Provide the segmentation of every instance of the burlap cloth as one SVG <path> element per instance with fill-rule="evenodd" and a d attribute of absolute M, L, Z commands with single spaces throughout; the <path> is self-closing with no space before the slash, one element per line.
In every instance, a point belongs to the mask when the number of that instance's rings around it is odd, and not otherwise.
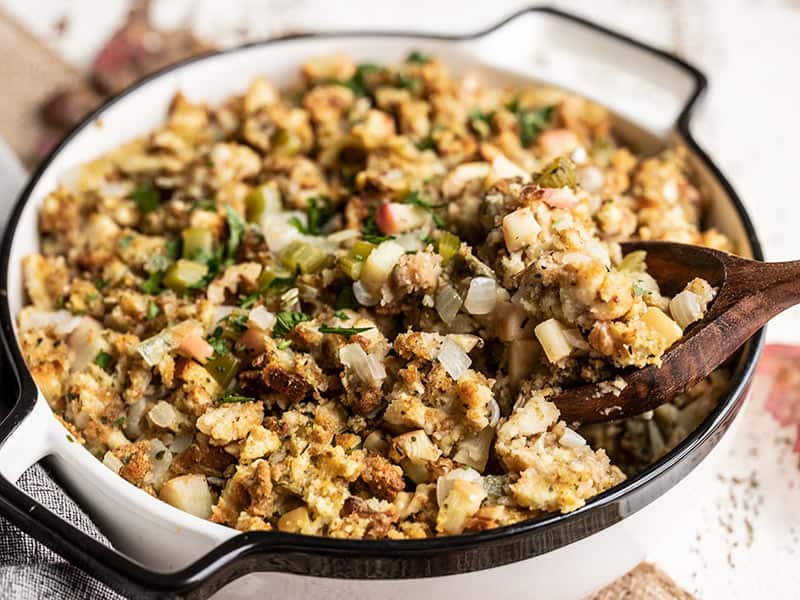
<path fill-rule="evenodd" d="M 30 165 L 41 151 L 42 140 L 48 138 L 38 115 L 39 107 L 44 99 L 55 90 L 80 80 L 85 75 L 66 63 L 54 52 L 4 14 L 0 13 L 0 87 L 3 91 L 3 104 L 0 110 L 0 136 L 25 163 Z M 31 598 L 108 598 L 117 597 L 114 593 L 70 565 L 0 518 L 0 594 L 0 600 Z M 662 571 L 650 563 L 642 563 L 629 573 L 591 596 L 589 600 L 641 599 L 646 600 L 686 600 L 694 597 L 680 588 Z M 20 486 L 33 496 L 44 500 L 57 512 L 97 536 L 102 536 L 85 516 L 37 466 L 20 479 Z"/>

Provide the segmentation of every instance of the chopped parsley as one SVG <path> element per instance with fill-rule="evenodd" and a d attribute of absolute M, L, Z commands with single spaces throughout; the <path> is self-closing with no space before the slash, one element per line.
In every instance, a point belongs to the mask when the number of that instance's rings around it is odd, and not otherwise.
<path fill-rule="evenodd" d="M 125 416 L 121 416 L 115 420 L 114 423 L 117 427 L 123 427 L 126 421 L 126 417 Z"/>
<path fill-rule="evenodd" d="M 216 211 L 216 207 L 213 201 L 209 199 L 198 199 L 200 200 L 195 200 L 191 207 L 190 211 L 201 210 L 212 211 Z"/>
<path fill-rule="evenodd" d="M 431 61 L 430 55 L 414 50 L 406 58 L 406 62 L 414 64 L 426 64 Z"/>
<path fill-rule="evenodd" d="M 477 134 L 483 137 L 488 137 L 491 132 L 492 122 L 492 114 L 482 112 L 479 108 L 475 107 L 470 110 L 468 117 L 470 126 Z"/>
<path fill-rule="evenodd" d="M 367 96 L 369 92 L 369 88 L 367 78 L 372 74 L 381 71 L 382 66 L 370 63 L 362 63 L 357 66 L 352 77 L 348 80 L 340 83 L 350 89 L 357 96 Z"/>
<path fill-rule="evenodd" d="M 302 322 L 308 321 L 312 318 L 308 314 L 301 312 L 292 311 L 288 312 L 279 312 L 276 316 L 276 322 L 273 328 L 273 337 L 284 337 L 293 330 L 296 325 Z"/>
<path fill-rule="evenodd" d="M 127 235 L 122 237 L 118 240 L 118 244 L 121 249 L 127 249 L 131 244 L 133 240 L 133 236 Z"/>
<path fill-rule="evenodd" d="M 130 196 L 136 203 L 139 209 L 143 212 L 150 212 L 158 208 L 160 201 L 160 196 L 158 191 L 154 186 L 152 182 L 144 182 L 138 186 L 132 191 Z"/>
<path fill-rule="evenodd" d="M 104 279 L 100 277 L 99 277 L 94 280 L 94 284 L 97 289 L 101 291 L 105 289 L 110 284 L 109 280 Z"/>
<path fill-rule="evenodd" d="M 340 310 L 335 311 L 335 317 L 340 319 L 345 320 L 349 318 L 347 314 Z"/>
<path fill-rule="evenodd" d="M 283 339 L 285 340 L 281 340 L 277 345 L 278 350 L 284 350 L 288 348 L 292 345 L 292 341 L 291 340 Z"/>
<path fill-rule="evenodd" d="M 635 297 L 640 297 L 647 293 L 647 290 L 642 286 L 640 281 L 635 281 L 632 286 L 633 293 Z"/>
<path fill-rule="evenodd" d="M 419 140 L 416 145 L 419 150 L 423 151 L 436 148 L 435 142 L 432 136 L 428 135 Z"/>
<path fill-rule="evenodd" d="M 181 253 L 181 243 L 180 239 L 174 239 L 172 240 L 168 240 L 165 244 L 165 250 L 166 254 L 170 259 L 175 260 L 179 258 Z"/>
<path fill-rule="evenodd" d="M 72 435 L 68 434 L 66 436 L 66 440 L 71 443 L 75 443 L 75 440 Z"/>
<path fill-rule="evenodd" d="M 434 209 L 439 208 L 444 205 L 433 205 L 423 200 L 418 191 L 412 191 L 407 194 L 403 201 L 404 203 L 416 206 L 428 211 L 437 227 L 445 227 L 445 221 Z"/>
<path fill-rule="evenodd" d="M 333 216 L 333 212 L 330 199 L 324 196 L 319 198 L 310 198 L 307 213 L 307 224 L 303 224 L 301 220 L 296 217 L 292 217 L 288 222 L 292 225 L 301 233 L 308 235 L 318 236 L 322 234 L 322 229 Z"/>
<path fill-rule="evenodd" d="M 93 293 L 88 293 L 85 297 L 85 302 L 90 303 L 97 299 L 97 294 Z"/>
<path fill-rule="evenodd" d="M 95 359 L 95 363 L 103 369 L 107 371 L 113 359 L 112 355 L 104 351 L 100 351 L 97 355 Z"/>
<path fill-rule="evenodd" d="M 415 92 L 421 89 L 422 85 L 422 81 L 416 77 L 406 75 L 401 73 L 397 75 L 396 86 L 402 89 L 407 89 L 410 91 Z"/>
<path fill-rule="evenodd" d="M 142 292 L 149 294 L 156 294 L 160 293 L 165 273 L 164 271 L 158 271 L 153 273 L 138 286 Z"/>
<path fill-rule="evenodd" d="M 147 320 L 152 320 L 156 318 L 160 311 L 160 308 L 154 302 L 150 301 L 147 307 Z"/>
<path fill-rule="evenodd" d="M 319 327 L 320 333 L 327 334 L 333 334 L 340 335 L 348 339 L 352 336 L 374 328 L 373 326 L 365 327 L 351 327 L 347 328 L 343 327 L 333 327 L 325 325 Z"/>
<path fill-rule="evenodd" d="M 337 310 L 342 309 L 357 309 L 359 305 L 355 297 L 351 286 L 344 286 L 336 297 L 333 307 Z"/>
<path fill-rule="evenodd" d="M 397 239 L 391 235 L 386 235 L 364 234 L 362 232 L 362 238 L 363 240 L 373 244 L 378 245 L 385 241 Z"/>
<path fill-rule="evenodd" d="M 217 326 L 207 340 L 214 350 L 217 355 L 224 356 L 229 352 L 228 347 L 223 337 L 224 332 L 222 327 Z"/>
<path fill-rule="evenodd" d="M 260 298 L 260 294 L 261 293 L 257 292 L 252 294 L 246 295 L 239 295 L 239 306 L 244 309 L 247 309 L 255 305 Z"/>
<path fill-rule="evenodd" d="M 246 223 L 238 213 L 228 206 L 226 206 L 227 222 L 229 231 L 229 235 L 227 247 L 227 254 L 228 258 L 234 258 L 239 248 L 246 227 Z"/>
<path fill-rule="evenodd" d="M 554 110 L 555 106 L 549 106 L 537 109 L 520 109 L 517 102 L 513 106 L 519 125 L 519 132 L 521 144 L 525 147 L 529 147 L 540 133 L 548 126 Z"/>
<path fill-rule="evenodd" d="M 294 285 L 296 277 L 276 277 L 271 280 L 267 286 L 268 289 L 281 289 L 288 288 Z"/>
<path fill-rule="evenodd" d="M 219 400 L 220 403 L 242 403 L 251 402 L 255 401 L 255 398 L 238 394 L 234 392 L 226 392 Z"/>

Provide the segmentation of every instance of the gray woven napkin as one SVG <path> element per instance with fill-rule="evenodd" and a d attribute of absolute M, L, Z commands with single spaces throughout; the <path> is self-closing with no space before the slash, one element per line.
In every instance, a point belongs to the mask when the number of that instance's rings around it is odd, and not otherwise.
<path fill-rule="evenodd" d="M 49 550 L 13 525 L 4 518 L 0 516 L 0 600 L 57 599 L 61 600 L 108 599 L 118 599 L 122 597 Z M 34 465 L 23 474 L 17 485 L 45 507 L 99 541 L 110 546 L 109 542 L 81 510 L 47 474 L 40 465 Z"/>

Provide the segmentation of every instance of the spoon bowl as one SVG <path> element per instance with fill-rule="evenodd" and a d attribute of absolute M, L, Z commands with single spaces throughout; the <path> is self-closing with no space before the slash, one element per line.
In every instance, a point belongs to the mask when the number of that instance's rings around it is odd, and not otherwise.
<path fill-rule="evenodd" d="M 622 371 L 619 375 L 624 383 L 623 387 L 602 382 L 569 389 L 552 398 L 566 422 L 584 424 L 602 422 L 642 414 L 669 401 L 710 374 L 771 319 L 784 310 L 800 302 L 800 262 L 768 263 L 750 260 L 706 247 L 659 241 L 639 241 L 622 244 L 624 254 L 638 249 L 646 251 L 647 272 L 654 277 L 665 294 L 674 296 L 694 277 L 703 278 L 717 289 L 717 294 L 703 319 L 687 327 L 682 338 L 664 353 L 660 364 Z"/>

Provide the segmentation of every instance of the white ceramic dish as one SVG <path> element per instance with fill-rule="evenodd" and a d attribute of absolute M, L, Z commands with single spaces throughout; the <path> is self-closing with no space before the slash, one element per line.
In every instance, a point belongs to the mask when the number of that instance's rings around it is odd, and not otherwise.
<path fill-rule="evenodd" d="M 334 577 L 327 580 L 290 575 L 254 574 L 235 585 L 242 589 L 269 584 L 270 595 L 336 598 L 438 597 L 458 586 L 462 597 L 519 597 L 578 598 L 632 567 L 673 523 L 671 518 L 690 507 L 703 470 L 692 471 L 718 442 L 741 406 L 761 341 L 759 333 L 742 354 L 729 393 L 719 407 L 686 442 L 641 475 L 595 499 L 574 513 L 475 535 L 408 543 L 335 541 L 276 533 L 243 533 L 193 517 L 155 499 L 113 474 L 78 444 L 72 443 L 34 386 L 18 355 L 13 322 L 23 302 L 20 258 L 37 250 L 37 211 L 45 195 L 73 168 L 156 126 L 163 119 L 172 96 L 179 90 L 194 100 L 216 102 L 244 90 L 251 79 L 263 74 L 279 85 L 289 83 L 301 63 L 312 57 L 345 50 L 358 60 L 389 63 L 401 60 L 413 48 L 441 56 L 456 72 L 475 71 L 498 84 L 531 78 L 556 83 L 602 102 L 623 116 L 619 132 L 639 147 L 652 148 L 676 136 L 688 144 L 700 183 L 714 200 L 709 219 L 736 242 L 742 253 L 761 257 L 756 236 L 733 190 L 693 141 L 688 130 L 690 110 L 705 84 L 698 71 L 670 56 L 555 11 L 532 8 L 485 32 L 467 37 L 343 34 L 302 36 L 245 47 L 186 62 L 142 82 L 105 106 L 68 136 L 33 177 L 18 204 L 4 242 L 4 278 L 7 295 L 0 299 L 6 347 L 19 378 L 20 402 L 0 426 L 0 510 L 39 539 L 119 589 L 136 596 L 189 593 L 204 597 L 232 578 L 260 570 Z M 12 485 L 25 469 L 44 457 L 113 543 L 116 553 L 101 547 L 45 511 Z M 350 578 L 403 578 L 399 581 L 355 581 Z M 28 508 L 41 517 L 25 516 Z"/>

